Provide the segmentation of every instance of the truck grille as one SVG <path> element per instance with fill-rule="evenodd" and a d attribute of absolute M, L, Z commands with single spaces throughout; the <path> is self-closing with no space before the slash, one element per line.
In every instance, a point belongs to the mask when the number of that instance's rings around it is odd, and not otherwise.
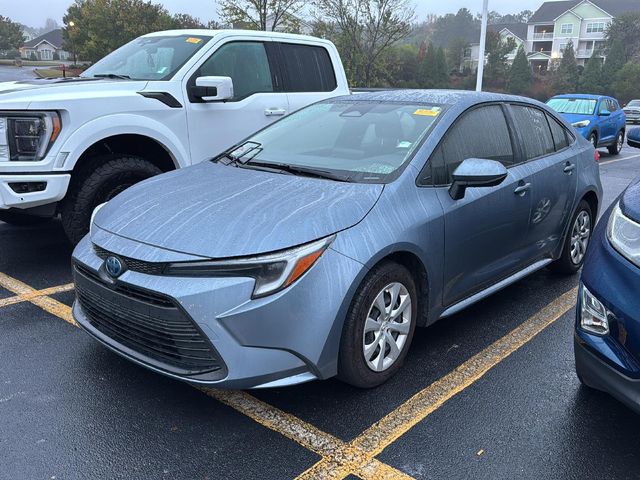
<path fill-rule="evenodd" d="M 74 276 L 78 304 L 91 327 L 110 339 L 107 343 L 116 349 L 126 353 L 145 363 L 165 371 L 180 375 L 197 375 L 210 372 L 218 372 L 221 379 L 226 373 L 226 367 L 214 348 L 195 323 L 168 297 L 131 286 L 120 284 L 106 285 L 99 276 L 83 266 L 76 263 L 74 267 Z"/>

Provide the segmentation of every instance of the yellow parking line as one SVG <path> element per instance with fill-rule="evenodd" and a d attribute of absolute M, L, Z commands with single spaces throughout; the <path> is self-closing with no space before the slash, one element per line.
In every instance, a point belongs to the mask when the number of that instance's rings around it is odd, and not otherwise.
<path fill-rule="evenodd" d="M 353 465 L 353 470 L 359 465 L 367 465 L 369 470 L 362 476 L 363 480 L 374 479 L 407 480 L 411 477 L 375 459 L 369 459 L 367 453 L 350 446 L 339 439 L 294 416 L 272 406 L 242 391 L 224 390 L 217 390 L 200 387 L 196 387 L 207 395 L 232 408 L 263 426 L 284 436 L 338 466 Z M 45 295 L 44 292 L 51 294 L 70 289 L 68 285 L 38 291 L 24 283 L 0 272 L 0 286 L 18 295 L 14 298 L 29 302 L 75 326 L 77 325 L 71 313 L 71 308 Z"/>
<path fill-rule="evenodd" d="M 31 301 L 34 297 L 46 296 L 58 293 L 71 291 L 74 287 L 74 283 L 49 288 L 41 290 L 35 290 L 29 293 L 15 296 L 3 299 L 0 299 L 0 308 L 10 305 L 25 302 Z"/>
<path fill-rule="evenodd" d="M 545 329 L 574 307 L 577 291 L 577 287 L 562 295 L 509 333 L 446 375 L 415 395 L 409 400 L 377 422 L 351 442 L 350 445 L 358 450 L 367 452 L 371 460 L 381 453 L 384 449 L 433 412 L 439 408 L 447 401 L 473 384 L 506 358 L 532 340 Z M 302 479 L 343 478 L 351 473 L 359 474 L 364 465 L 354 469 L 352 465 L 344 465 L 338 468 L 325 457 L 297 478 Z"/>

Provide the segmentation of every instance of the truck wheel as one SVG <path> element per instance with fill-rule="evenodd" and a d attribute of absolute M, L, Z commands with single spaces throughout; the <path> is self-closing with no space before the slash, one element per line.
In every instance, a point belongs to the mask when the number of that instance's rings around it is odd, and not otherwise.
<path fill-rule="evenodd" d="M 44 217 L 33 215 L 12 211 L 0 211 L 0 222 L 4 222 L 11 225 L 16 226 L 31 226 L 40 225 L 48 222 L 52 220 L 52 217 Z"/>
<path fill-rule="evenodd" d="M 60 211 L 64 230 L 71 243 L 75 245 L 89 232 L 90 218 L 95 207 L 110 200 L 129 187 L 141 181 L 162 173 L 160 169 L 148 161 L 140 157 L 130 156 L 116 156 L 110 155 L 95 160 L 98 167 L 82 176 L 73 183 Z"/>
<path fill-rule="evenodd" d="M 624 140 L 625 136 L 624 131 L 620 131 L 616 137 L 615 143 L 612 146 L 608 147 L 608 150 L 611 155 L 618 155 L 621 151 L 624 145 Z"/>

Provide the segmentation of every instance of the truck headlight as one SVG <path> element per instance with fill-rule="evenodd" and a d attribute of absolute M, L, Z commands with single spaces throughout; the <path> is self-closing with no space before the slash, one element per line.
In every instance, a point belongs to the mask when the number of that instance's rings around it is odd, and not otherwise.
<path fill-rule="evenodd" d="M 602 303 L 582 284 L 581 313 L 580 324 L 581 328 L 591 333 L 594 333 L 598 335 L 604 335 L 609 334 L 608 311 Z"/>
<path fill-rule="evenodd" d="M 611 244 L 618 253 L 640 268 L 640 225 L 624 215 L 620 208 L 619 202 L 614 208 L 608 222 L 607 233 L 608 238 Z"/>
<path fill-rule="evenodd" d="M 580 121 L 573 123 L 572 122 L 572 126 L 576 128 L 583 128 L 589 126 L 591 122 L 589 121 L 591 120 L 582 120 L 584 121 Z"/>
<path fill-rule="evenodd" d="M 38 161 L 44 158 L 61 131 L 61 122 L 60 115 L 55 112 L 0 112 L 0 151 L 4 151 L 4 160 L 15 161 Z"/>
<path fill-rule="evenodd" d="M 233 259 L 196 262 L 170 263 L 163 272 L 168 275 L 189 277 L 193 276 L 206 277 L 251 277 L 256 281 L 252 298 L 257 298 L 269 295 L 288 287 L 308 271 L 324 253 L 336 236 L 332 236 L 298 247 L 277 253 Z"/>

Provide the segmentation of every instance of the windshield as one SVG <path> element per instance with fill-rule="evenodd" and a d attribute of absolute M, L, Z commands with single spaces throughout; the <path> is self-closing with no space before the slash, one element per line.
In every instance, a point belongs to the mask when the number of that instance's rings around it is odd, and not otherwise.
<path fill-rule="evenodd" d="M 597 100 L 584 98 L 552 98 L 546 104 L 559 113 L 570 114 L 593 115 L 595 112 Z"/>
<path fill-rule="evenodd" d="M 128 43 L 105 57 L 83 73 L 82 77 L 98 77 L 107 76 L 138 80 L 166 80 L 170 78 L 199 50 L 204 46 L 211 37 L 196 35 L 183 35 L 179 36 L 162 36 L 140 37 Z"/>
<path fill-rule="evenodd" d="M 324 177 L 364 183 L 385 183 L 394 179 L 393 175 L 410 159 L 444 110 L 441 105 L 422 105 L 399 103 L 344 100 L 316 104 L 299 111 L 263 130 L 252 137 L 248 141 L 226 153 L 226 158 L 231 157 L 246 166 L 273 166 L 277 169 L 284 167 L 290 173 L 322 173 Z"/>
<path fill-rule="evenodd" d="M 630 107 L 640 107 L 640 100 L 633 100 L 627 105 Z"/>

